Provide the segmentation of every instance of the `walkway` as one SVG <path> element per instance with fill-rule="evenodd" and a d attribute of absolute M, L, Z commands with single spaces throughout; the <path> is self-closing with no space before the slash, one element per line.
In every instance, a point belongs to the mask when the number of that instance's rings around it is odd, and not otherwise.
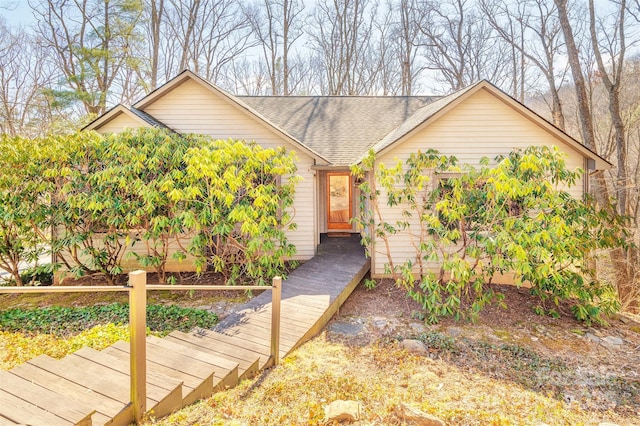
<path fill-rule="evenodd" d="M 270 365 L 271 289 L 256 297 L 217 325 L 214 330 L 197 329 L 190 333 L 174 332 L 162 339 L 151 336 L 147 338 L 147 406 L 155 417 L 161 417 L 222 389 L 235 386 L 240 379 L 251 377 Z M 0 426 L 17 424 L 80 425 L 102 424 L 127 425 L 132 417 L 132 409 L 127 404 L 129 400 L 129 344 L 119 342 L 102 351 L 85 348 L 60 360 L 40 356 L 9 371 L 0 371 Z M 341 238 L 323 238 L 318 255 L 292 272 L 282 286 L 280 354 L 282 358 L 322 329 L 370 269 L 370 262 L 365 256 L 357 236 Z"/>

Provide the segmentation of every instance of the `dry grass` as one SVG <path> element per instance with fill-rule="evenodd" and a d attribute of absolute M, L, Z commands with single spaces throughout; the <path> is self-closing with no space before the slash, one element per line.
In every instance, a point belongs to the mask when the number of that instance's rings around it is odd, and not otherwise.
<path fill-rule="evenodd" d="M 624 425 L 640 424 L 640 418 L 637 414 L 623 417 L 615 413 L 584 411 L 575 404 L 568 404 L 560 400 L 551 392 L 531 390 L 508 377 L 497 379 L 485 369 L 458 365 L 445 359 L 435 359 L 410 354 L 400 349 L 395 342 L 353 347 L 338 343 L 331 343 L 321 336 L 304 345 L 283 361 L 281 365 L 253 380 L 244 382 L 236 388 L 220 393 L 152 424 L 163 425 L 309 425 L 322 424 L 324 413 L 323 406 L 337 399 L 357 400 L 362 404 L 364 416 L 359 425 L 397 425 L 404 424 L 392 412 L 401 401 L 439 417 L 449 424 L 474 425 L 587 425 L 609 420 Z"/>

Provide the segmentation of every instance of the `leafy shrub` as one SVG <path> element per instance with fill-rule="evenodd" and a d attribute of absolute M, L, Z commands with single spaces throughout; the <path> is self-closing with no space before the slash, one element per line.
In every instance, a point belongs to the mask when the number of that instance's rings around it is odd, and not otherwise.
<path fill-rule="evenodd" d="M 246 277 L 260 284 L 268 284 L 272 277 L 286 272 L 284 259 L 295 255 L 295 246 L 288 242 L 285 231 L 295 229 L 292 205 L 297 177 L 294 152 L 287 153 L 284 148 L 265 149 L 254 143 L 235 140 L 215 140 L 208 136 L 179 134 L 162 129 L 141 129 L 104 136 L 94 132 L 78 132 L 70 135 L 31 139 L 0 135 L 0 150 L 6 154 L 0 160 L 0 267 L 12 275 L 16 285 L 23 285 L 18 266 L 23 261 L 33 261 L 48 246 L 59 261 L 54 267 L 74 276 L 101 275 L 112 285 L 123 271 L 123 261 L 133 258 L 143 269 L 154 268 L 161 283 L 166 281 L 166 265 L 170 256 L 180 262 L 190 257 L 200 271 L 207 265 L 222 273 L 232 282 Z"/>
<path fill-rule="evenodd" d="M 24 284 L 47 286 L 52 285 L 54 277 L 52 271 L 45 268 L 39 267 L 35 267 L 27 270 L 21 273 L 21 279 Z"/>
<path fill-rule="evenodd" d="M 455 338 L 446 334 L 436 331 L 430 331 L 419 334 L 415 339 L 422 341 L 427 347 L 438 350 L 452 353 L 457 351 L 456 347 Z"/>
<path fill-rule="evenodd" d="M 503 295 L 495 292 L 488 286 L 496 276 L 513 273 L 518 284 L 528 283 L 542 304 L 535 311 L 552 315 L 557 312 L 546 305 L 558 306 L 561 301 L 572 300 L 574 316 L 587 323 L 604 321 L 603 317 L 620 308 L 611 285 L 598 279 L 589 265 L 587 254 L 601 248 L 610 248 L 622 245 L 625 219 L 611 213 L 615 209 L 601 208 L 589 200 L 577 200 L 565 190 L 577 182 L 582 174 L 580 169 L 568 170 L 563 155 L 555 148 L 533 146 L 496 159 L 498 164 L 490 168 L 488 159 L 483 159 L 480 168 L 458 167 L 456 158 L 443 156 L 434 151 L 413 153 L 405 163 L 399 162 L 391 168 L 376 162 L 373 152 L 364 161 L 364 168 L 355 167 L 353 173 L 362 176 L 365 168 L 376 170 L 376 178 L 361 185 L 362 203 L 372 207 L 363 210 L 357 224 L 364 230 L 372 229 L 379 247 L 386 247 L 386 270 L 424 310 L 426 320 L 433 323 L 443 316 L 475 318 L 488 303 L 503 304 Z M 407 236 L 416 254 L 399 262 L 389 243 L 398 233 Z M 384 204 L 402 212 L 400 219 L 384 221 Z M 364 244 L 371 245 L 370 237 L 365 234 Z"/>
<path fill-rule="evenodd" d="M 28 334 L 35 334 L 44 333 L 59 336 L 66 336 L 78 333 L 100 324 L 128 324 L 129 318 L 129 304 L 113 303 L 114 304 L 86 307 L 60 307 L 56 306 L 33 309 L 24 309 L 18 308 L 0 311 L 0 330 L 8 332 L 20 332 Z M 176 330 L 187 332 L 196 327 L 210 328 L 218 322 L 217 314 L 203 310 L 176 306 L 154 305 L 147 305 L 147 326 L 150 330 L 163 334 Z"/>

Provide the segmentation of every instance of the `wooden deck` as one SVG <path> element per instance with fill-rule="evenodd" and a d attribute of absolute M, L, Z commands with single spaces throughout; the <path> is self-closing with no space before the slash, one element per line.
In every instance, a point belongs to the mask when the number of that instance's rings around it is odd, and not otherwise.
<path fill-rule="evenodd" d="M 150 336 L 147 340 L 147 405 L 150 415 L 159 418 L 222 389 L 235 386 L 240 379 L 251 377 L 270 365 L 271 289 L 256 297 L 219 323 L 213 330 L 197 329 L 189 333 L 173 332 L 163 339 Z M 70 424 L 87 425 L 95 424 L 128 425 L 133 417 L 132 408 L 129 404 L 129 343 L 119 342 L 102 351 L 85 348 L 60 360 L 41 355 L 9 371 L 0 371 L 0 425 L 27 424 L 66 425 Z M 357 236 L 342 238 L 323 237 L 318 255 L 295 270 L 282 285 L 280 356 L 284 356 L 323 329 L 326 324 L 370 269 L 370 262 L 365 256 Z"/>

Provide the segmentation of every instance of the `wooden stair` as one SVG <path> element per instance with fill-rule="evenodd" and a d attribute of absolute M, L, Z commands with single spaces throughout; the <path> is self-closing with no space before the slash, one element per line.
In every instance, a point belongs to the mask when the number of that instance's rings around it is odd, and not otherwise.
<path fill-rule="evenodd" d="M 239 380 L 252 377 L 273 364 L 271 357 L 271 290 L 267 290 L 224 319 L 212 330 L 196 329 L 189 333 L 175 331 L 161 339 L 150 335 L 146 341 L 146 390 L 148 415 L 159 418 L 216 392 L 236 385 Z M 39 356 L 9 371 L 0 371 L 0 426 L 18 424 L 49 425 L 129 425 L 134 417 L 130 391 L 130 343 L 120 341 L 101 351 L 84 348 L 59 360 L 44 356 Z M 321 245 L 318 255 L 292 272 L 282 289 L 279 356 L 283 357 L 322 329 L 369 270 L 370 262 L 365 257 L 357 237 L 331 239 Z"/>
<path fill-rule="evenodd" d="M 65 425 L 130 425 L 134 413 L 130 405 L 129 343 L 121 341 L 101 351 L 84 348 L 59 360 L 43 355 L 37 357 L 8 371 L 0 371 L 0 426 L 20 424 Z M 218 333 L 197 331 L 190 333 L 174 332 L 162 339 L 152 336 L 147 337 L 147 403 L 148 415 L 159 418 L 216 392 L 235 386 L 240 379 L 249 378 L 258 373 L 266 364 L 264 354 L 246 348 L 242 339 L 224 336 L 219 340 L 215 339 Z"/>

